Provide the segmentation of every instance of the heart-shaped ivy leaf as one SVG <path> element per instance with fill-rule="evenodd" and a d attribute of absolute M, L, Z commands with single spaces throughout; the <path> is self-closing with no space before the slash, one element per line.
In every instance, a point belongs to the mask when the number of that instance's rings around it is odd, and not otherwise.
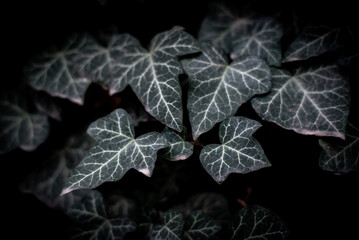
<path fill-rule="evenodd" d="M 336 143 L 320 139 L 319 142 L 320 146 L 324 149 L 320 157 L 320 165 L 322 169 L 328 171 L 338 173 L 347 173 L 353 171 L 357 171 L 359 168 L 359 129 L 349 122 L 346 129 L 346 138 L 344 142 L 343 140 L 336 142 Z"/>
<path fill-rule="evenodd" d="M 289 233 L 288 229 L 281 218 L 274 213 L 267 209 L 260 206 L 248 206 L 240 210 L 235 216 L 232 222 L 231 227 L 231 238 L 229 239 L 236 240 L 263 239 L 279 239 L 284 240 L 288 238 Z"/>
<path fill-rule="evenodd" d="M 186 219 L 184 227 L 184 238 L 190 240 L 204 240 L 209 239 L 221 229 L 221 226 L 214 220 L 209 217 L 201 210 L 197 210 L 193 212 L 186 218 Z"/>
<path fill-rule="evenodd" d="M 231 51 L 231 58 L 235 59 L 240 56 L 246 55 L 253 56 L 257 56 L 265 60 L 269 65 L 274 66 L 280 66 L 281 64 L 282 53 L 280 40 L 281 40 L 283 33 L 282 27 L 276 20 L 269 18 L 264 18 L 253 20 L 248 26 L 238 33 L 236 35 L 232 43 L 233 45 L 233 51 Z"/>
<path fill-rule="evenodd" d="M 182 61 L 185 71 L 189 76 L 190 82 L 190 86 L 188 94 L 188 108 L 192 131 L 193 138 L 196 139 L 203 133 L 208 131 L 213 128 L 215 124 L 235 114 L 239 106 L 250 99 L 253 95 L 264 93 L 270 90 L 271 86 L 270 77 L 270 69 L 264 61 L 254 56 L 244 57 L 240 57 L 229 64 L 225 53 L 221 50 L 206 43 L 202 45 L 202 54 L 195 58 Z"/>
<path fill-rule="evenodd" d="M 180 84 L 177 76 L 182 73 L 182 68 L 176 56 L 184 55 L 200 51 L 197 41 L 190 35 L 183 31 L 182 27 L 175 27 L 170 30 L 156 35 L 151 41 L 149 51 L 143 48 L 136 39 L 128 35 L 117 37 L 121 39 L 121 47 L 122 51 L 120 59 L 116 63 L 116 73 L 119 77 L 111 82 L 111 94 L 115 93 L 123 89 L 124 84 L 128 83 L 132 88 L 148 112 L 157 119 L 169 127 L 178 131 L 182 130 L 183 113 L 182 102 L 181 98 L 182 94 Z"/>
<path fill-rule="evenodd" d="M 323 26 L 309 26 L 304 28 L 302 33 L 290 44 L 284 55 L 283 62 L 289 62 L 307 59 L 311 57 L 320 55 L 326 52 L 333 51 L 337 49 L 342 46 L 344 37 L 344 33 L 343 29 L 339 28 L 334 28 Z"/>
<path fill-rule="evenodd" d="M 268 95 L 255 97 L 252 101 L 252 106 L 263 119 L 274 122 L 287 129 L 291 129 L 302 134 L 313 134 L 319 136 L 331 136 L 344 138 L 344 131 L 349 111 L 349 104 L 350 100 L 348 83 L 336 65 L 323 66 L 308 68 L 301 68 L 292 76 L 288 71 L 279 69 L 272 69 L 272 81 L 273 87 L 271 91 Z"/>
<path fill-rule="evenodd" d="M 153 240 L 181 240 L 183 225 L 183 217 L 181 213 L 176 211 L 177 210 L 170 209 L 170 210 L 163 213 L 162 225 L 155 225 L 152 229 L 151 233 L 150 234 L 150 239 Z"/>
<path fill-rule="evenodd" d="M 25 76 L 29 84 L 34 88 L 38 90 L 43 90 L 50 94 L 50 95 L 68 99 L 77 104 L 83 104 L 84 96 L 87 89 L 91 82 L 87 78 L 81 77 L 78 74 L 77 64 L 75 59 L 81 52 L 85 46 L 89 45 L 96 44 L 95 40 L 88 34 L 74 34 L 68 38 L 63 46 L 59 49 L 53 49 L 42 53 L 34 57 L 31 61 L 25 68 Z"/>
<path fill-rule="evenodd" d="M 100 240 L 104 239 L 115 240 L 121 240 L 127 233 L 135 230 L 136 226 L 135 222 L 126 217 L 120 218 L 109 219 L 107 215 L 106 208 L 101 194 L 95 190 L 91 190 L 89 194 L 79 202 L 75 204 L 68 210 L 67 214 L 75 221 L 76 225 L 75 234 L 71 237 L 74 239 L 89 239 Z"/>
<path fill-rule="evenodd" d="M 167 146 L 167 141 L 160 133 L 152 132 L 145 134 L 135 139 L 133 126 L 129 114 L 125 111 L 121 109 L 117 109 L 105 117 L 97 120 L 90 125 L 88 129 L 88 134 L 97 141 L 97 144 L 89 151 L 87 155 L 74 170 L 67 183 L 63 193 L 64 194 L 73 190 L 83 188 L 94 188 L 106 181 L 116 181 L 122 178 L 129 169 L 133 168 L 147 176 L 151 176 L 154 168 L 158 150 Z"/>
<path fill-rule="evenodd" d="M 48 120 L 47 115 L 40 113 L 30 113 L 30 104 L 24 92 L 21 91 L 17 92 L 8 92 L 0 95 L 0 153 L 5 153 L 15 149 L 18 147 L 26 151 L 32 151 L 34 150 L 47 139 L 50 126 Z"/>
<path fill-rule="evenodd" d="M 204 147 L 200 154 L 200 161 L 207 172 L 219 183 L 223 182 L 230 173 L 246 173 L 260 169 L 271 165 L 267 159 L 260 145 L 251 135 L 262 125 L 256 121 L 242 117 L 232 117 L 220 123 L 219 134 L 221 144 L 211 144 Z"/>
<path fill-rule="evenodd" d="M 167 128 L 166 127 L 162 133 L 162 136 L 168 140 L 168 142 L 169 146 L 161 150 L 161 155 L 165 158 L 172 161 L 183 160 L 184 160 L 191 156 L 193 152 L 193 145 L 189 142 L 185 141 L 184 139 L 174 132 Z"/>

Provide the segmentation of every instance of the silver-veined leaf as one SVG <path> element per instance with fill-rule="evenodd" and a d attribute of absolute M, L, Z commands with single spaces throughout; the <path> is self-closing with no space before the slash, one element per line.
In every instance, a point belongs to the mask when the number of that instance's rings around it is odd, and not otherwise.
<path fill-rule="evenodd" d="M 122 109 L 117 109 L 108 115 L 97 120 L 90 125 L 88 129 L 88 134 L 96 140 L 97 144 L 92 148 L 81 162 L 73 171 L 63 191 L 63 195 L 73 190 L 83 188 L 87 189 L 96 187 L 104 182 L 111 181 L 116 181 L 122 178 L 125 173 L 132 168 L 137 170 L 147 176 L 151 176 L 154 168 L 158 150 L 167 146 L 167 140 L 162 137 L 160 133 L 152 132 L 145 134 L 135 139 L 133 126 L 129 114 Z"/>
<path fill-rule="evenodd" d="M 10 92 L 2 94 L 0 100 L 0 153 L 5 153 L 15 149 L 18 147 L 26 151 L 32 151 L 34 150 L 47 139 L 49 132 L 50 125 L 49 124 L 47 115 L 40 113 L 29 113 L 30 104 L 26 98 L 26 94 L 21 91 L 17 92 Z"/>
<path fill-rule="evenodd" d="M 189 142 L 185 141 L 182 137 L 167 128 L 166 127 L 162 133 L 162 136 L 165 137 L 168 141 L 169 146 L 161 150 L 161 155 L 165 158 L 172 161 L 183 160 L 184 160 L 191 156 L 193 152 L 193 145 Z"/>
<path fill-rule="evenodd" d="M 324 26 L 310 26 L 305 28 L 304 28 L 302 33 L 290 44 L 284 55 L 283 62 L 289 62 L 307 59 L 311 57 L 320 55 L 326 52 L 333 51 L 339 48 L 342 44 L 343 33 L 343 29 L 339 28 L 332 28 Z"/>
<path fill-rule="evenodd" d="M 276 20 L 269 18 L 264 18 L 253 20 L 251 24 L 237 34 L 233 41 L 233 50 L 231 53 L 231 58 L 234 59 L 241 56 L 246 55 L 253 56 L 257 56 L 265 60 L 269 65 L 277 67 L 281 65 L 282 52 L 280 40 L 281 40 L 283 33 L 282 27 Z"/>
<path fill-rule="evenodd" d="M 68 211 L 67 213 L 74 221 L 76 225 L 75 234 L 73 234 L 71 239 L 89 239 L 100 240 L 104 239 L 115 240 L 122 240 L 126 233 L 134 231 L 136 229 L 136 225 L 133 221 L 126 217 L 120 218 L 116 218 L 112 219 L 108 218 L 106 208 L 101 194 L 95 190 L 91 190 L 90 194 L 79 202 L 74 204 Z"/>
<path fill-rule="evenodd" d="M 231 240 L 268 239 L 266 240 L 275 239 L 279 239 L 283 240 L 288 239 L 289 231 L 285 224 L 281 218 L 271 211 L 263 207 L 254 205 L 255 206 L 248 206 L 240 210 L 234 217 L 231 224 Z"/>
<path fill-rule="evenodd" d="M 345 141 L 340 141 L 336 143 L 320 139 L 318 144 L 324 149 L 320 157 L 320 165 L 322 169 L 328 171 L 338 173 L 347 173 L 353 171 L 357 171 L 359 168 L 359 129 L 350 123 L 348 123 L 346 130 L 346 137 Z"/>
<path fill-rule="evenodd" d="M 55 151 L 43 164 L 43 165 L 28 176 L 21 186 L 21 190 L 24 192 L 32 193 L 40 200 L 50 207 L 54 208 L 65 209 L 73 203 L 73 196 L 71 194 L 60 196 L 60 194 L 73 168 L 80 162 L 92 145 L 93 141 L 89 136 L 83 134 L 71 136 L 63 148 Z"/>
<path fill-rule="evenodd" d="M 270 77 L 270 69 L 264 61 L 254 56 L 240 57 L 229 64 L 225 53 L 219 49 L 208 44 L 202 44 L 202 54 L 195 58 L 182 61 L 185 72 L 189 75 L 190 85 L 188 95 L 188 102 L 187 106 L 191 125 L 193 138 L 197 139 L 201 134 L 206 132 L 213 128 L 215 124 L 235 114 L 240 105 L 249 100 L 253 95 L 264 93 L 270 90 L 271 86 Z"/>
<path fill-rule="evenodd" d="M 348 83 L 336 65 L 323 66 L 308 68 L 301 68 L 293 75 L 284 70 L 276 69 L 272 69 L 272 81 L 273 87 L 271 91 L 268 95 L 255 97 L 252 101 L 252 106 L 263 119 L 274 122 L 284 128 L 293 130 L 302 134 L 311 134 L 319 136 L 331 136 L 344 138 L 344 132 L 349 110 L 348 106 L 350 101 Z"/>
<path fill-rule="evenodd" d="M 207 172 L 219 183 L 223 182 L 230 173 L 246 173 L 260 169 L 271 165 L 267 159 L 260 145 L 251 135 L 262 125 L 256 121 L 242 117 L 232 117 L 222 122 L 219 129 L 219 135 L 221 144 L 211 144 L 204 147 L 200 154 L 200 161 Z"/>
<path fill-rule="evenodd" d="M 177 210 L 170 209 L 170 210 L 163 213 L 162 225 L 155 225 L 152 229 L 150 235 L 150 239 L 153 240 L 181 240 L 183 225 L 183 217 L 181 213 L 176 211 Z"/>
<path fill-rule="evenodd" d="M 205 18 L 201 24 L 198 36 L 199 41 L 210 41 L 214 45 L 223 49 L 226 53 L 230 53 L 232 49 L 232 43 L 236 35 L 247 27 L 252 21 L 248 18 L 244 17 L 240 17 L 235 14 L 228 9 L 223 7 L 220 7 L 213 13 L 209 15 Z"/>
<path fill-rule="evenodd" d="M 28 83 L 36 90 L 43 90 L 50 94 L 50 95 L 68 99 L 77 104 L 83 104 L 85 93 L 88 87 L 91 83 L 89 79 L 79 76 L 77 66 L 75 59 L 81 52 L 83 48 L 89 44 L 95 44 L 95 40 L 88 34 L 74 34 L 68 38 L 63 46 L 59 49 L 54 49 L 46 51 L 34 57 L 25 68 L 25 77 Z"/>
<path fill-rule="evenodd" d="M 208 216 L 201 210 L 197 210 L 193 212 L 186 218 L 186 219 L 184 227 L 184 238 L 190 240 L 204 240 L 209 239 L 221 229 L 221 227 L 216 221 L 212 219 Z"/>
<path fill-rule="evenodd" d="M 116 64 L 116 71 L 118 70 L 121 77 L 117 78 L 130 85 L 148 112 L 158 120 L 167 126 L 178 131 L 182 130 L 183 113 L 182 100 L 181 101 L 182 94 L 180 84 L 177 76 L 183 72 L 177 56 L 184 55 L 200 51 L 197 41 L 190 35 L 183 31 L 182 27 L 174 27 L 171 30 L 157 34 L 151 41 L 149 50 L 143 49 L 137 40 L 129 35 L 121 36 L 124 39 L 122 43 L 123 47 L 123 52 L 120 59 Z M 111 83 L 111 94 L 118 92 L 123 87 L 117 88 L 118 80 Z"/>

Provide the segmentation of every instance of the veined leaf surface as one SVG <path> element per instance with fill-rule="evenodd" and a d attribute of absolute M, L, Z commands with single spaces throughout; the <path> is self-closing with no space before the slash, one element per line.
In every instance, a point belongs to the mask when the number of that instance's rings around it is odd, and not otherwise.
<path fill-rule="evenodd" d="M 18 147 L 26 151 L 32 151 L 34 150 L 47 139 L 50 126 L 48 120 L 47 115 L 39 113 L 32 113 L 28 112 L 29 104 L 23 92 L 9 92 L 2 95 L 0 99 L 0 153 L 8 152 Z"/>
<path fill-rule="evenodd" d="M 302 134 L 312 134 L 320 136 L 332 136 L 344 138 L 344 132 L 349 110 L 348 106 L 350 101 L 348 84 L 346 80 L 339 71 L 338 67 L 333 65 L 311 68 L 301 68 L 292 76 L 288 71 L 277 69 L 272 69 L 272 82 L 273 86 L 272 90 L 268 95 L 255 97 L 252 101 L 252 106 L 263 119 L 274 122 L 287 129 L 291 129 Z"/>
<path fill-rule="evenodd" d="M 190 240 L 204 240 L 209 239 L 221 229 L 221 226 L 216 221 L 212 219 L 208 216 L 201 210 L 197 210 L 193 212 L 186 219 L 184 227 L 184 238 Z"/>
<path fill-rule="evenodd" d="M 333 51 L 342 46 L 343 34 L 343 29 L 339 28 L 332 28 L 323 26 L 317 27 L 311 26 L 305 28 L 301 34 L 290 44 L 284 55 L 283 62 L 289 62 L 307 59 L 311 57 L 319 55 L 329 51 Z"/>
<path fill-rule="evenodd" d="M 208 131 L 213 128 L 215 124 L 235 114 L 239 106 L 250 99 L 253 95 L 264 93 L 270 90 L 271 86 L 270 77 L 270 69 L 264 61 L 255 56 L 239 57 L 230 64 L 228 64 L 228 60 L 225 53 L 218 48 L 210 46 L 209 44 L 202 44 L 202 54 L 193 59 L 182 61 L 185 72 L 189 75 L 190 81 L 190 85 L 188 95 L 188 108 L 192 131 L 193 138 L 196 139 L 203 133 Z"/>
<path fill-rule="evenodd" d="M 260 145 L 251 135 L 261 126 L 259 122 L 242 117 L 232 117 L 222 122 L 219 131 L 219 135 L 221 144 L 211 144 L 204 147 L 200 154 L 200 161 L 207 172 L 219 183 L 223 182 L 230 173 L 246 173 L 260 169 L 271 165 L 267 159 Z"/>
<path fill-rule="evenodd" d="M 75 221 L 77 229 L 75 229 L 76 233 L 72 237 L 72 239 L 89 239 L 100 240 L 104 239 L 115 240 L 122 240 L 126 233 L 134 231 L 136 228 L 135 222 L 126 217 L 109 219 L 107 215 L 106 207 L 101 194 L 95 190 L 91 190 L 89 194 L 79 202 L 75 204 L 67 211 L 68 215 Z"/>
<path fill-rule="evenodd" d="M 106 181 L 116 181 L 122 178 L 129 169 L 133 168 L 147 176 L 151 176 L 154 168 L 158 150 L 167 146 L 167 140 L 162 137 L 160 133 L 154 132 L 147 133 L 135 139 L 133 126 L 130 117 L 127 112 L 121 109 L 117 109 L 110 114 L 93 122 L 88 129 L 88 134 L 97 141 L 97 144 L 89 151 L 87 155 L 73 171 L 63 192 L 65 194 L 73 190 L 83 188 L 94 188 Z"/>
<path fill-rule="evenodd" d="M 234 59 L 241 56 L 246 55 L 253 56 L 257 56 L 265 60 L 269 65 L 274 66 L 280 66 L 281 64 L 282 53 L 280 40 L 281 40 L 283 33 L 282 26 L 274 19 L 263 18 L 259 19 L 253 20 L 251 24 L 237 34 L 233 41 L 233 50 L 231 53 L 231 58 Z"/>
<path fill-rule="evenodd" d="M 90 36 L 86 34 L 74 34 L 66 40 L 65 44 L 59 50 L 51 50 L 44 52 L 33 58 L 31 62 L 25 67 L 25 76 L 29 84 L 34 88 L 38 90 L 43 90 L 50 94 L 50 95 L 68 99 L 73 102 L 79 104 L 83 104 L 84 96 L 87 89 L 91 82 L 88 78 L 80 77 L 78 74 L 77 64 L 74 60 L 75 57 L 79 55 L 83 48 L 89 44 L 94 44 L 95 40 Z"/>
<path fill-rule="evenodd" d="M 281 218 L 271 211 L 260 206 L 253 205 L 255 206 L 249 206 L 242 209 L 236 214 L 232 222 L 231 227 L 231 238 L 229 239 L 236 240 L 263 239 L 279 239 L 284 240 L 288 238 L 289 233 L 288 229 L 284 223 Z"/>
<path fill-rule="evenodd" d="M 162 155 L 166 159 L 174 161 L 186 159 L 192 155 L 193 151 L 193 145 L 189 142 L 186 141 L 181 137 L 180 136 L 169 129 L 167 128 L 166 127 L 162 133 L 163 137 L 164 137 L 168 140 L 169 146 L 160 151 Z"/>
<path fill-rule="evenodd" d="M 190 35 L 183 31 L 182 27 L 174 27 L 171 30 L 157 34 L 151 41 L 149 50 L 142 48 L 138 41 L 132 37 L 127 36 L 122 36 L 123 40 L 123 52 L 120 59 L 116 64 L 116 72 L 118 68 L 120 76 L 117 81 L 113 81 L 111 85 L 111 93 L 115 93 L 122 89 L 119 85 L 124 85 L 117 82 L 120 80 L 129 83 L 132 88 L 148 112 L 158 120 L 167 126 L 178 131 L 182 130 L 183 113 L 182 100 L 181 101 L 182 93 L 178 78 L 178 75 L 182 73 L 182 68 L 176 56 L 184 55 L 200 51 L 197 41 Z"/>
<path fill-rule="evenodd" d="M 152 230 L 150 234 L 150 239 L 153 240 L 181 240 L 182 231 L 183 227 L 183 217 L 181 213 L 171 209 L 171 210 L 168 211 L 163 213 L 162 225 L 155 225 Z"/>
<path fill-rule="evenodd" d="M 320 165 L 323 170 L 329 171 L 337 173 L 347 173 L 351 171 L 355 171 L 359 169 L 359 129 L 349 122 L 346 129 L 346 137 L 345 141 L 341 141 L 337 143 L 334 143 L 320 139 L 319 144 L 323 149 L 320 159 Z"/>

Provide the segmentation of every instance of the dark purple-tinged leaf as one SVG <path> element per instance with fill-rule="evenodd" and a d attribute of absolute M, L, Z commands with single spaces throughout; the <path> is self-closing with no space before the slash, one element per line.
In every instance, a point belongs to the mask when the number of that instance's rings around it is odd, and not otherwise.
<path fill-rule="evenodd" d="M 193 212 L 186 218 L 184 228 L 184 239 L 193 240 L 204 240 L 209 239 L 221 229 L 221 227 L 216 221 L 212 219 L 208 216 L 201 210 L 197 210 Z"/>
<path fill-rule="evenodd" d="M 30 104 L 24 92 L 19 91 L 17 92 L 9 92 L 1 94 L 0 99 L 0 153 L 5 153 L 13 150 L 19 147 L 23 150 L 28 151 L 33 151 L 47 139 L 49 132 L 50 125 L 49 124 L 47 115 L 41 113 L 35 112 L 34 113 L 30 112 Z"/>
<path fill-rule="evenodd" d="M 72 235 L 72 239 L 89 239 L 100 240 L 104 239 L 113 240 L 122 240 L 126 233 L 134 231 L 136 229 L 136 225 L 133 221 L 126 217 L 112 219 L 108 218 L 105 205 L 101 194 L 95 190 L 91 190 L 90 193 L 79 202 L 73 204 L 67 213 L 74 221 L 76 225 L 75 234 Z"/>
<path fill-rule="evenodd" d="M 182 137 L 167 128 L 166 127 L 162 133 L 162 136 L 168 140 L 168 142 L 169 146 L 161 150 L 161 155 L 165 158 L 172 161 L 183 160 L 184 160 L 191 156 L 193 152 L 193 145 L 189 142 L 185 141 Z"/>
<path fill-rule="evenodd" d="M 234 59 L 244 55 L 257 56 L 261 58 L 266 61 L 269 65 L 278 67 L 281 65 L 282 53 L 281 44 L 280 40 L 281 40 L 283 34 L 283 30 L 281 25 L 275 20 L 270 18 L 264 18 L 253 20 L 251 24 L 250 24 L 235 36 L 233 42 L 233 49 L 231 52 L 231 58 Z"/>
<path fill-rule="evenodd" d="M 288 238 L 289 231 L 285 224 L 281 218 L 271 211 L 260 206 L 249 206 L 242 209 L 237 213 L 232 221 L 230 230 L 231 234 L 231 240 L 247 240 L 251 239 L 260 240 L 278 240 L 276 239 L 284 240 Z"/>
<path fill-rule="evenodd" d="M 162 220 L 163 224 L 161 225 L 155 225 L 152 229 L 151 233 L 150 234 L 150 239 L 153 240 L 181 240 L 182 238 L 183 221 L 183 217 L 181 213 L 176 211 L 176 210 L 171 209 L 171 210 L 164 212 L 163 215 Z"/>
<path fill-rule="evenodd" d="M 127 82 L 130 85 L 144 106 L 147 112 L 163 123 L 167 126 L 178 131 L 182 130 L 183 113 L 182 100 L 181 101 L 182 94 L 180 84 L 177 76 L 182 73 L 182 68 L 177 57 L 180 56 L 193 53 L 200 51 L 197 41 L 180 27 L 174 27 L 171 30 L 157 34 L 152 40 L 150 44 L 149 50 L 144 49 L 136 39 L 127 34 L 118 36 L 118 38 L 124 39 L 118 41 L 121 46 L 122 51 L 120 59 L 116 63 L 116 73 L 119 77 L 111 83 L 110 95 L 120 91 Z"/>
<path fill-rule="evenodd" d="M 301 34 L 290 44 L 284 55 L 283 62 L 289 62 L 307 59 L 311 57 L 317 56 L 322 54 L 326 52 L 333 51 L 337 49 L 343 45 L 343 41 L 344 33 L 343 29 L 339 28 L 332 28 L 324 26 L 314 27 L 316 26 L 310 26 L 305 28 Z"/>
<path fill-rule="evenodd" d="M 88 34 L 74 34 L 68 38 L 63 46 L 58 49 L 54 49 L 46 51 L 34 57 L 25 68 L 25 76 L 27 83 L 37 90 L 43 90 L 50 94 L 50 95 L 68 99 L 73 102 L 79 104 L 83 104 L 85 93 L 88 87 L 91 83 L 89 79 L 79 76 L 78 71 L 78 66 L 75 60 L 76 58 L 87 45 L 96 44 L 95 40 Z"/>
<path fill-rule="evenodd" d="M 244 117 L 232 117 L 222 122 L 219 129 L 219 135 L 221 144 L 211 144 L 204 147 L 201 152 L 200 156 L 200 160 L 205 170 L 212 176 L 214 180 L 220 183 L 224 181 L 230 173 L 246 173 L 258 170 L 271 165 L 267 159 L 260 145 L 251 135 L 262 125 L 258 122 Z"/>
<path fill-rule="evenodd" d="M 320 157 L 320 167 L 324 170 L 336 173 L 346 173 L 359 170 L 359 129 L 350 123 L 348 123 L 346 130 L 346 139 L 334 143 L 321 139 L 319 141 L 319 145 L 324 149 Z"/>
<path fill-rule="evenodd" d="M 256 56 L 240 57 L 229 64 L 226 54 L 221 50 L 208 44 L 202 44 L 202 48 L 203 52 L 197 58 L 182 60 L 184 70 L 188 74 L 190 81 L 187 106 L 191 125 L 193 138 L 196 139 L 202 134 L 212 129 L 214 125 L 235 114 L 240 105 L 247 101 L 255 94 L 261 94 L 269 91 L 271 87 L 270 76 L 270 70 L 267 64 Z"/>
<path fill-rule="evenodd" d="M 71 173 L 71 170 L 79 163 L 91 146 L 93 141 L 89 136 L 82 134 L 84 135 L 75 135 L 70 138 L 63 148 L 55 151 L 43 164 L 39 169 L 29 175 L 20 187 L 22 191 L 34 194 L 36 197 L 50 207 L 62 209 L 67 209 L 74 201 L 75 196 L 77 195 L 59 196 L 67 180 Z"/>
<path fill-rule="evenodd" d="M 107 181 L 116 181 L 122 178 L 129 169 L 133 168 L 149 177 L 151 176 L 154 168 L 158 150 L 167 146 L 167 140 L 160 135 L 162 134 L 155 132 L 151 132 L 135 138 L 133 126 L 129 114 L 122 109 L 117 109 L 105 117 L 97 120 L 90 125 L 88 129 L 88 133 L 97 143 L 88 153 L 80 163 L 73 171 L 62 193 L 64 194 L 77 189 L 85 189 L 94 188 Z"/>
<path fill-rule="evenodd" d="M 274 122 L 284 128 L 293 130 L 299 133 L 320 136 L 331 136 L 344 138 L 344 131 L 348 116 L 350 99 L 349 94 L 349 88 L 347 80 L 340 72 L 336 65 L 323 66 L 308 68 L 300 68 L 293 76 L 285 70 L 276 69 L 272 68 L 272 81 L 273 87 L 270 93 L 264 96 L 258 96 L 252 99 L 252 106 L 263 119 L 269 121 Z"/>

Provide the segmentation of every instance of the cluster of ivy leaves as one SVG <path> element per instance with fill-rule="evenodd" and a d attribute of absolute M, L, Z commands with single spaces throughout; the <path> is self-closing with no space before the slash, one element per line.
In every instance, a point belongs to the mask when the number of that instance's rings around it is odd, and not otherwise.
<path fill-rule="evenodd" d="M 288 236 L 288 230 L 280 218 L 269 210 L 259 206 L 248 206 L 220 221 L 217 214 L 206 210 L 204 202 L 195 203 L 210 196 L 195 196 L 186 207 L 180 206 L 164 211 L 134 207 L 126 197 L 117 196 L 114 213 L 106 205 L 100 192 L 93 190 L 76 190 L 96 188 L 103 183 L 120 180 L 131 169 L 135 169 L 147 176 L 152 176 L 158 158 L 174 161 L 188 159 L 193 153 L 193 145 L 198 144 L 209 134 L 218 135 L 220 144 L 206 144 L 197 155 L 203 167 L 217 183 L 221 183 L 232 173 L 247 173 L 271 165 L 260 145 L 251 135 L 263 124 L 243 116 L 238 116 L 237 111 L 242 104 L 249 103 L 261 118 L 298 133 L 342 139 L 329 142 L 326 137 L 319 140 L 319 144 L 324 149 L 319 163 L 324 170 L 345 173 L 358 170 L 358 130 L 354 123 L 348 123 L 350 100 L 349 82 L 346 70 L 357 67 L 357 54 L 338 56 L 338 51 L 352 44 L 354 38 L 350 29 L 340 26 L 310 26 L 303 28 L 289 44 L 283 46 L 283 27 L 279 20 L 273 17 L 239 16 L 227 9 L 221 8 L 203 20 L 197 39 L 180 27 L 176 27 L 153 36 L 148 48 L 144 48 L 138 39 L 128 34 L 115 34 L 107 37 L 102 45 L 93 35 L 76 33 L 65 40 L 63 45 L 43 52 L 33 58 L 24 70 L 27 85 L 1 96 L 1 152 L 5 153 L 18 148 L 31 152 L 45 141 L 50 131 L 49 118 L 61 120 L 61 108 L 54 99 L 58 97 L 67 99 L 76 104 L 83 104 L 86 92 L 92 82 L 108 90 L 110 95 L 121 93 L 129 85 L 146 111 L 143 115 L 131 114 L 130 109 L 117 109 L 93 122 L 88 128 L 87 135 L 73 136 L 63 148 L 52 154 L 43 169 L 28 178 L 22 187 L 24 191 L 32 192 L 49 206 L 61 209 L 75 221 L 73 239 L 106 238 L 120 239 L 127 235 L 155 239 L 216 239 L 224 236 L 230 239 L 244 239 L 256 236 L 284 239 Z M 135 127 L 138 123 L 149 119 L 158 121 L 163 124 L 163 132 L 147 132 L 139 137 L 135 136 Z M 184 127 L 184 116 L 187 109 L 190 125 Z M 216 124 L 220 124 L 218 133 L 210 132 Z M 179 75 L 185 78 L 181 83 Z M 227 205 L 223 199 L 220 205 Z M 327 55 L 329 60 L 322 61 Z"/>

